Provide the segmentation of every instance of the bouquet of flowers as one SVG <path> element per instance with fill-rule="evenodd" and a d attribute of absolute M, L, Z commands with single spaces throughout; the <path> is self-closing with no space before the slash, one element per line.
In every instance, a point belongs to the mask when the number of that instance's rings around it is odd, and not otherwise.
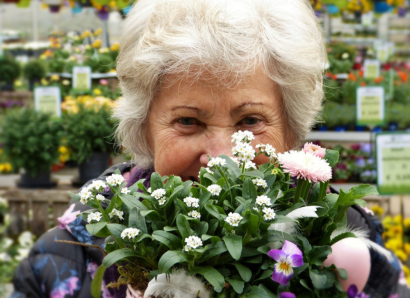
<path fill-rule="evenodd" d="M 328 182 L 331 178 L 331 167 L 338 161 L 338 152 L 307 143 L 302 150 L 276 154 L 274 148 L 268 144 L 257 145 L 255 150 L 250 144 L 254 137 L 252 133 L 239 131 L 232 136 L 234 158 L 223 155 L 209 160 L 207 168 L 201 168 L 198 181 L 183 181 L 177 176 L 162 177 L 157 173 L 152 173 L 149 189 L 145 187 L 142 179 L 128 188 L 121 174 L 117 172 L 105 180 L 95 180 L 72 197 L 92 208 L 79 215 L 89 223 L 86 228 L 93 235 L 106 238 L 104 248 L 106 255 L 93 280 L 92 291 L 94 297 L 100 297 L 102 277 L 106 268 L 116 265 L 120 274 L 118 281 L 109 285 L 113 287 L 125 284 L 141 297 L 232 297 L 251 298 L 296 297 L 348 297 L 337 278 L 347 279 L 346 270 L 333 266 L 324 266 L 323 262 L 332 251 L 333 244 L 347 237 L 357 237 L 347 226 L 346 210 L 353 204 L 365 205 L 361 197 L 377 193 L 372 186 L 361 185 L 339 194 L 328 193 Z M 258 166 L 251 161 L 258 155 L 266 155 L 270 162 Z M 110 189 L 114 196 L 109 200 L 100 193 Z"/>

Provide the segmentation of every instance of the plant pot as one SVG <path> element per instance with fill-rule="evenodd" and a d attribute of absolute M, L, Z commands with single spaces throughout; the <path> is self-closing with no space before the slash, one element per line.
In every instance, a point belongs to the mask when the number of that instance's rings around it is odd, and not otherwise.
<path fill-rule="evenodd" d="M 60 5 L 48 5 L 49 9 L 50 12 L 53 13 L 58 13 L 60 9 Z"/>
<path fill-rule="evenodd" d="M 374 133 L 377 133 L 382 132 L 382 128 L 377 126 L 378 127 L 374 127 L 371 131 Z"/>
<path fill-rule="evenodd" d="M 355 128 L 357 132 L 361 132 L 365 131 L 366 126 L 365 128 L 365 126 L 360 126 L 356 125 Z"/>
<path fill-rule="evenodd" d="M 21 179 L 17 182 L 18 187 L 25 188 L 51 188 L 56 186 L 57 185 L 56 181 L 52 181 L 51 178 L 51 170 L 46 172 L 39 173 L 35 176 L 33 176 L 28 173 L 25 173 L 21 175 Z"/>
<path fill-rule="evenodd" d="M 320 131 L 327 131 L 328 130 L 326 125 L 322 125 L 324 126 L 319 126 L 318 129 Z"/>
<path fill-rule="evenodd" d="M 394 131 L 398 130 L 398 123 L 396 122 L 389 122 L 388 125 L 390 131 Z"/>
<path fill-rule="evenodd" d="M 126 298 L 143 298 L 143 293 L 142 293 L 139 291 L 132 288 L 130 284 L 128 284 L 127 287 L 126 294 Z"/>
<path fill-rule="evenodd" d="M 338 125 L 340 126 L 335 126 L 335 131 L 338 132 L 343 132 L 347 131 L 347 125 Z"/>
<path fill-rule="evenodd" d="M 95 152 L 92 156 L 85 161 L 79 165 L 79 176 L 78 181 L 74 181 L 74 183 L 78 183 L 82 185 L 88 181 L 96 178 L 100 175 L 109 167 L 110 153 L 104 152 Z"/>

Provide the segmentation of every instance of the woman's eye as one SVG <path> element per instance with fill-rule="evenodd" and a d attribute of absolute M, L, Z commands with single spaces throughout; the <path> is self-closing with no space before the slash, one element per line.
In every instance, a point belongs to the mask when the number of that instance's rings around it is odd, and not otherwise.
<path fill-rule="evenodd" d="M 197 120 L 194 118 L 180 118 L 178 121 L 180 124 L 188 126 L 197 124 Z"/>
<path fill-rule="evenodd" d="M 240 123 L 240 124 L 249 125 L 255 125 L 259 123 L 260 121 L 259 119 L 252 117 L 247 117 L 243 119 Z"/>

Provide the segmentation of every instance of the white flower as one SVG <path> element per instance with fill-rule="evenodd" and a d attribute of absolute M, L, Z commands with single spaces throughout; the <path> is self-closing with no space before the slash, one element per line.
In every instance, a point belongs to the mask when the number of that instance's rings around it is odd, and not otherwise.
<path fill-rule="evenodd" d="M 18 237 L 18 241 L 21 246 L 25 247 L 29 247 L 33 246 L 33 234 L 31 232 L 27 231 L 25 231 Z"/>
<path fill-rule="evenodd" d="M 130 194 L 131 191 L 126 187 L 124 187 L 121 189 L 121 193 L 126 194 Z"/>
<path fill-rule="evenodd" d="M 114 208 L 109 214 L 109 217 L 112 218 L 115 216 L 119 218 L 121 220 L 125 219 L 123 217 L 124 212 L 122 211 L 120 211 Z"/>
<path fill-rule="evenodd" d="M 157 189 L 151 193 L 151 197 L 152 196 L 158 200 L 160 200 L 164 195 L 165 197 L 166 192 L 165 189 L 160 188 L 158 189 Z"/>
<path fill-rule="evenodd" d="M 255 157 L 255 151 L 251 145 L 246 143 L 237 143 L 235 147 L 232 148 L 232 154 L 237 157 L 238 157 L 239 161 L 242 162 L 252 161 Z"/>
<path fill-rule="evenodd" d="M 245 169 L 256 169 L 256 164 L 251 161 L 246 161 L 245 165 Z"/>
<path fill-rule="evenodd" d="M 2 253 L 0 253 L 0 260 L 2 260 L 2 262 L 7 262 L 11 260 L 11 259 L 10 255 L 4 252 Z"/>
<path fill-rule="evenodd" d="M 272 159 L 277 157 L 276 153 L 276 150 L 272 145 L 268 144 L 259 144 L 255 146 L 256 148 L 260 149 L 260 152 L 264 153 Z"/>
<path fill-rule="evenodd" d="M 97 194 L 96 199 L 99 201 L 104 201 L 105 199 L 105 197 L 103 195 L 99 194 Z"/>
<path fill-rule="evenodd" d="M 225 166 L 226 164 L 226 160 L 222 158 L 218 157 L 214 158 L 213 158 L 208 162 L 207 166 L 210 168 L 212 168 L 214 166 Z"/>
<path fill-rule="evenodd" d="M 203 245 L 202 241 L 199 237 L 195 236 L 190 236 L 187 238 L 185 238 L 186 245 L 185 247 L 185 251 L 190 251 L 191 249 L 195 249 Z"/>
<path fill-rule="evenodd" d="M 147 190 L 148 193 L 151 193 L 152 191 L 150 186 Z"/>
<path fill-rule="evenodd" d="M 218 196 L 220 193 L 222 189 L 219 185 L 215 184 L 213 184 L 209 186 L 208 185 L 207 189 L 210 193 L 211 192 L 212 197 L 213 196 Z"/>
<path fill-rule="evenodd" d="M 208 168 L 205 168 L 206 171 L 211 174 L 214 174 L 214 172 L 207 167 Z"/>
<path fill-rule="evenodd" d="M 190 216 L 197 219 L 200 219 L 201 215 L 198 211 L 194 210 L 189 212 L 188 211 L 188 216 Z"/>
<path fill-rule="evenodd" d="M 81 203 L 85 205 L 87 202 L 87 198 L 85 198 L 81 197 L 80 200 Z"/>
<path fill-rule="evenodd" d="M 257 196 L 256 200 L 256 204 L 260 206 L 270 206 L 272 205 L 271 202 L 270 198 L 265 195 L 260 195 L 262 196 Z"/>
<path fill-rule="evenodd" d="M 112 185 L 115 186 L 120 185 L 125 181 L 124 177 L 120 174 L 114 174 L 106 178 L 107 182 Z"/>
<path fill-rule="evenodd" d="M 191 197 L 186 197 L 183 201 L 188 207 L 199 208 L 199 199 Z"/>
<path fill-rule="evenodd" d="M 271 208 L 269 208 L 265 207 L 264 209 L 263 207 L 264 219 L 267 220 L 272 220 L 274 219 L 276 214 L 275 215 L 275 211 Z"/>
<path fill-rule="evenodd" d="M 239 168 L 240 167 L 240 163 L 237 157 L 231 157 L 231 161 L 232 159 L 236 164 Z"/>
<path fill-rule="evenodd" d="M 91 191 L 86 187 L 83 187 L 80 192 L 80 195 L 79 193 L 81 200 L 79 201 L 83 204 L 87 204 L 86 203 L 88 200 L 92 195 Z"/>
<path fill-rule="evenodd" d="M 266 188 L 268 186 L 266 181 L 265 180 L 260 178 L 255 178 L 257 179 L 253 179 L 252 181 L 255 185 L 259 187 Z"/>
<path fill-rule="evenodd" d="M 104 191 L 104 190 L 107 186 L 105 182 L 101 180 L 94 180 L 88 187 L 88 188 L 90 191 L 94 190 L 98 192 Z"/>
<path fill-rule="evenodd" d="M 140 232 L 140 230 L 136 228 L 127 228 L 123 230 L 121 234 L 121 238 L 123 239 L 127 238 L 132 239 L 136 237 Z"/>
<path fill-rule="evenodd" d="M 90 224 L 92 221 L 96 221 L 99 222 L 101 220 L 102 216 L 103 215 L 99 212 L 93 212 L 95 213 L 90 213 L 87 218 L 87 220 Z"/>
<path fill-rule="evenodd" d="M 164 198 L 162 198 L 158 200 L 159 205 L 164 205 L 166 203 L 166 199 Z"/>
<path fill-rule="evenodd" d="M 17 251 L 18 253 L 19 254 L 14 257 L 17 261 L 21 261 L 28 256 L 29 252 L 30 252 L 30 248 L 19 248 Z"/>
<path fill-rule="evenodd" d="M 259 209 L 257 207 L 253 207 L 253 210 L 257 211 L 258 213 L 259 211 Z"/>
<path fill-rule="evenodd" d="M 8 201 L 5 199 L 1 197 L 0 198 L 0 207 L 2 207 L 7 208 L 8 206 Z"/>
<path fill-rule="evenodd" d="M 239 223 L 243 218 L 240 214 L 236 213 L 234 213 L 230 212 L 225 220 L 227 222 L 232 226 L 236 227 L 240 224 Z"/>
<path fill-rule="evenodd" d="M 249 142 L 256 138 L 254 137 L 253 132 L 248 131 L 237 131 L 239 132 L 235 132 L 232 136 L 232 140 L 231 141 L 236 143 L 245 142 Z"/>

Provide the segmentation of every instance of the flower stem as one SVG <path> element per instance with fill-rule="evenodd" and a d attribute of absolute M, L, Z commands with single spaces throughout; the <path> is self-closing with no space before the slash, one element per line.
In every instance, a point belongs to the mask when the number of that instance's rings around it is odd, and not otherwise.
<path fill-rule="evenodd" d="M 318 201 L 319 202 L 323 201 L 324 197 L 326 196 L 326 192 L 328 187 L 329 181 L 325 181 L 327 182 L 321 182 L 320 185 L 320 191 Z"/>
<path fill-rule="evenodd" d="M 304 190 L 305 185 L 307 181 L 303 179 L 299 179 L 297 183 L 297 184 L 296 190 L 294 198 L 294 203 L 298 202 L 300 197 L 301 197 Z"/>
<path fill-rule="evenodd" d="M 227 186 L 230 191 L 231 198 L 230 202 L 232 206 L 234 206 L 233 203 L 234 199 L 233 194 L 233 192 L 229 184 L 228 178 L 226 176 L 224 172 L 219 165 L 218 167 L 217 167 L 222 176 L 225 180 Z"/>
<path fill-rule="evenodd" d="M 250 232 L 249 234 L 249 231 L 247 231 L 243 239 L 243 243 L 242 246 L 245 246 L 250 240 L 252 236 Z"/>
<path fill-rule="evenodd" d="M 307 198 L 308 198 L 309 192 L 311 188 L 312 183 L 306 180 L 306 181 L 302 194 L 302 196 L 305 202 L 306 202 Z"/>

